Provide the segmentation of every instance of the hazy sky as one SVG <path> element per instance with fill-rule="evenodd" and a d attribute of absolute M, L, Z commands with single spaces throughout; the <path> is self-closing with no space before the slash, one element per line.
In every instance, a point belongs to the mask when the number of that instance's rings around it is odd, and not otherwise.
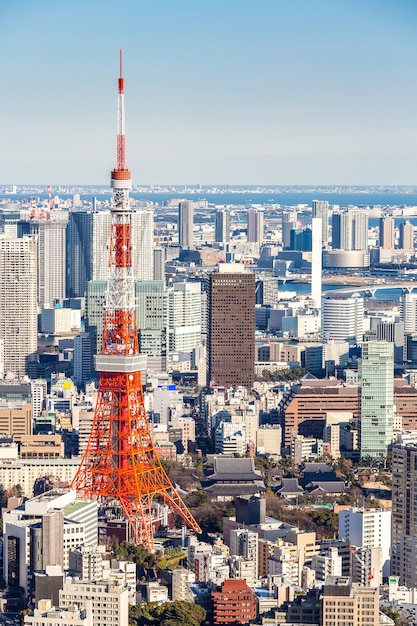
<path fill-rule="evenodd" d="M 110 170 L 114 166 L 117 100 L 118 50 L 123 47 L 126 84 L 127 161 L 135 183 L 245 184 L 417 184 L 417 0 L 123 0 L 0 0 L 0 130 L 0 183 L 108 184 Z"/>

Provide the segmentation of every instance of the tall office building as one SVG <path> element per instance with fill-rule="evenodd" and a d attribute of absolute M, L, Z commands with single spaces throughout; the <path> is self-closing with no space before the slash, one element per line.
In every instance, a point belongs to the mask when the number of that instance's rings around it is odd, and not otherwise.
<path fill-rule="evenodd" d="M 154 238 L 154 215 L 152 210 L 146 209 L 135 209 L 132 213 L 132 233 L 133 255 L 133 272 L 135 280 L 142 281 L 152 281 L 154 272 L 153 267 L 154 256 L 153 258 Z"/>
<path fill-rule="evenodd" d="M 153 251 L 153 280 L 158 281 L 165 281 L 166 276 L 165 275 L 165 267 L 166 251 L 165 247 L 155 247 Z"/>
<path fill-rule="evenodd" d="M 163 371 L 166 369 L 168 312 L 167 311 L 167 295 L 164 281 L 160 280 L 156 281 L 140 281 L 135 283 L 136 313 L 137 326 L 139 334 L 139 348 L 141 353 L 147 355 L 147 363 L 148 369 Z"/>
<path fill-rule="evenodd" d="M 108 242 L 111 220 L 111 214 L 109 210 L 97 211 L 75 211 L 70 213 L 67 237 L 67 253 L 68 257 L 67 278 L 67 297 L 81 297 L 86 294 L 88 280 L 98 281 L 107 280 L 108 274 Z M 133 269 L 135 280 L 153 280 L 153 234 L 154 224 L 152 211 L 145 209 L 140 209 L 132 213 Z"/>
<path fill-rule="evenodd" d="M 412 224 L 408 220 L 401 223 L 399 227 L 399 248 L 410 253 L 414 253 L 414 228 Z"/>
<path fill-rule="evenodd" d="M 404 333 L 413 333 L 417 331 L 417 293 L 404 293 L 400 298 L 400 318 L 404 325 Z"/>
<path fill-rule="evenodd" d="M 312 200 L 312 218 L 322 218 L 322 228 L 321 241 L 323 246 L 327 248 L 328 242 L 328 233 L 329 211 L 329 201 Z"/>
<path fill-rule="evenodd" d="M 390 216 L 384 216 L 379 219 L 379 244 L 380 248 L 387 249 L 391 250 L 394 249 L 395 237 L 395 228 L 394 219 Z"/>
<path fill-rule="evenodd" d="M 361 457 L 370 456 L 376 458 L 385 458 L 393 439 L 394 408 L 393 404 L 394 390 L 394 344 L 383 341 L 371 341 L 362 343 L 362 356 L 360 362 L 361 399 L 360 448 Z"/>
<path fill-rule="evenodd" d="M 208 284 L 208 383 L 230 387 L 235 387 L 242 385 L 250 389 L 254 380 L 255 346 L 254 342 L 255 324 L 255 276 L 239 264 L 219 264 L 219 272 L 210 274 Z"/>
<path fill-rule="evenodd" d="M 148 356 L 148 364 L 151 369 L 165 369 L 168 318 L 167 309 L 167 296 L 164 281 L 135 281 L 136 318 L 139 337 L 140 351 Z M 89 334 L 91 339 L 91 350 L 93 355 L 101 353 L 104 322 L 104 308 L 106 288 L 106 281 L 89 281 L 88 285 L 86 303 L 86 330 Z"/>
<path fill-rule="evenodd" d="M 391 543 L 391 575 L 400 576 L 400 584 L 410 588 L 417 588 L 417 511 L 415 505 L 417 498 L 417 482 L 416 478 L 417 466 L 417 438 L 412 441 L 398 444 L 393 446 L 392 455 L 392 520 Z"/>
<path fill-rule="evenodd" d="M 215 242 L 220 243 L 226 243 L 230 241 L 230 213 L 228 209 L 222 208 L 218 208 L 215 213 Z"/>
<path fill-rule="evenodd" d="M 311 295 L 316 308 L 321 308 L 322 290 L 322 241 L 323 231 L 322 226 L 323 218 L 319 217 L 312 217 L 312 249 L 311 272 Z"/>
<path fill-rule="evenodd" d="M 12 371 L 18 378 L 28 374 L 32 377 L 36 377 L 37 331 L 37 273 L 36 260 L 37 252 L 35 239 L 27 237 L 10 239 L 6 238 L 0 239 L 0 336 L 4 341 L 3 346 L 4 356 L 2 366 L 3 372 Z"/>
<path fill-rule="evenodd" d="M 193 218 L 193 214 L 194 210 L 192 201 L 183 201 L 179 203 L 179 218 L 178 223 L 179 243 L 180 247 L 185 249 L 189 249 L 193 248 L 193 225 L 194 227 Z"/>
<path fill-rule="evenodd" d="M 368 215 L 366 210 L 362 209 L 351 209 L 344 211 L 334 211 L 332 215 L 332 249 L 343 250 L 347 251 L 352 250 L 367 250 L 368 246 Z"/>
<path fill-rule="evenodd" d="M 37 245 L 37 258 L 38 300 L 39 307 L 53 305 L 56 300 L 63 300 L 66 296 L 66 232 L 68 221 L 68 213 L 64 211 L 50 211 L 47 217 L 32 219 L 25 225 L 31 235 L 36 235 Z"/>
<path fill-rule="evenodd" d="M 290 247 L 291 234 L 291 230 L 297 229 L 298 223 L 297 218 L 297 214 L 294 210 L 289 212 L 284 212 L 282 215 L 282 244 L 285 249 Z"/>
<path fill-rule="evenodd" d="M 181 353 L 190 352 L 201 344 L 201 317 L 202 319 L 201 306 L 202 302 L 201 295 L 201 282 L 183 282 L 174 284 L 168 291 L 168 323 L 169 341 L 168 339 L 169 352 Z"/>
<path fill-rule="evenodd" d="M 363 299 L 359 297 L 344 298 L 336 298 L 324 297 L 322 301 L 322 339 L 326 344 L 330 338 L 336 341 L 348 341 L 352 344 L 361 342 L 363 337 L 363 328 L 364 312 Z"/>
<path fill-rule="evenodd" d="M 21 209 L 19 203 L 11 203 L 8 202 L 0 204 L 0 234 L 6 236 L 10 238 L 14 238 L 18 237 L 18 223 L 20 219 L 20 215 Z"/>
<path fill-rule="evenodd" d="M 79 385 L 83 385 L 91 379 L 91 374 L 93 369 L 92 352 L 92 340 L 88 332 L 82 332 L 74 338 L 74 355 L 73 359 L 74 371 L 74 378 L 78 386 Z"/>
<path fill-rule="evenodd" d="M 102 348 L 102 342 L 104 323 L 104 311 L 106 287 L 107 284 L 105 280 L 96 280 L 87 282 L 86 311 L 85 310 L 86 324 L 85 331 L 89 333 L 91 340 L 91 345 L 92 355 L 100 353 Z"/>
<path fill-rule="evenodd" d="M 395 322 L 379 321 L 376 326 L 376 337 L 377 341 L 386 341 L 394 344 L 394 363 L 403 365 L 404 356 L 404 323 L 401 321 Z"/>
<path fill-rule="evenodd" d="M 262 244 L 264 237 L 264 216 L 263 212 L 256 209 L 250 209 L 247 214 L 247 241 Z"/>
<path fill-rule="evenodd" d="M 67 297 L 82 297 L 86 294 L 88 280 L 106 280 L 108 269 L 108 234 L 110 230 L 111 217 L 109 209 L 98 212 L 90 211 L 74 211 L 70 213 L 67 234 Z"/>

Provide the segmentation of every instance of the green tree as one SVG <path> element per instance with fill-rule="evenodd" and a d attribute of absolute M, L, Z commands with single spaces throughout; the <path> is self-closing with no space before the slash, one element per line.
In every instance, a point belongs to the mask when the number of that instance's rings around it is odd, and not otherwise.
<path fill-rule="evenodd" d="M 399 613 L 399 611 L 386 607 L 382 606 L 380 611 L 389 617 L 395 622 L 395 626 L 407 626 L 413 623 L 412 622 L 412 621 L 408 619 L 404 616 Z"/>
<path fill-rule="evenodd" d="M 139 605 L 129 607 L 129 626 L 200 626 L 206 617 L 206 613 L 204 609 L 196 604 L 183 601 L 175 601 L 161 604 L 144 602 Z"/>
<path fill-rule="evenodd" d="M 327 510 L 323 509 L 324 510 L 312 511 L 308 514 L 313 521 L 320 529 L 324 529 L 325 534 L 330 534 L 334 536 L 337 530 L 338 526 L 338 516 L 332 511 Z"/>

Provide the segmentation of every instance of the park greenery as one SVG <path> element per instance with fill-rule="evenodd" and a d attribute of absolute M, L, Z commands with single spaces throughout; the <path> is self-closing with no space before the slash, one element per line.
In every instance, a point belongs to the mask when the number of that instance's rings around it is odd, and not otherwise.
<path fill-rule="evenodd" d="M 160 604 L 155 602 L 151 603 L 142 603 L 135 606 L 130 606 L 129 611 L 129 626 L 199 626 L 205 621 L 206 615 L 205 609 L 198 605 L 190 602 L 182 601 L 174 601 Z"/>

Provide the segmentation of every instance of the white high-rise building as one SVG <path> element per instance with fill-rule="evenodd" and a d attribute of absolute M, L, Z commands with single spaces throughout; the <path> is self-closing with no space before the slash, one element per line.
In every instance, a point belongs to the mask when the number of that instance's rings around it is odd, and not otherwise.
<path fill-rule="evenodd" d="M 28 373 L 33 376 L 36 366 L 37 340 L 37 278 L 36 255 L 36 242 L 34 238 L 25 237 L 13 239 L 5 238 L 0 239 L 0 336 L 4 341 L 4 357 L 1 369 L 5 372 L 12 371 L 18 378 Z"/>
<path fill-rule="evenodd" d="M 338 250 L 357 250 L 364 251 L 368 249 L 368 214 L 366 210 L 362 209 L 350 209 L 345 211 L 334 211 L 332 217 L 332 248 Z"/>
<path fill-rule="evenodd" d="M 349 298 L 336 298 L 324 297 L 322 301 L 322 339 L 324 343 L 331 339 L 338 341 L 347 341 L 352 344 L 362 342 L 363 334 L 364 307 L 362 298 L 354 296 Z"/>
<path fill-rule="evenodd" d="M 390 561 L 391 511 L 382 509 L 363 509 L 355 507 L 339 512 L 339 520 L 338 539 L 345 541 L 350 545 L 355 547 L 372 548 L 381 548 L 382 552 L 382 574 L 384 577 L 389 575 L 390 571 Z"/>
<path fill-rule="evenodd" d="M 37 273 L 38 281 L 38 303 L 41 308 L 47 305 L 53 305 L 57 300 L 62 301 L 66 296 L 66 232 L 68 221 L 68 213 L 65 211 L 50 211 L 45 218 L 37 218 L 30 221 L 29 224 L 31 234 L 36 235 L 37 241 L 37 259 L 38 269 Z"/>
<path fill-rule="evenodd" d="M 312 217 L 312 250 L 311 273 L 311 295 L 316 308 L 321 309 L 322 289 L 322 237 L 323 233 L 322 228 L 322 217 Z"/>
<path fill-rule="evenodd" d="M 400 301 L 400 314 L 401 320 L 404 324 L 404 333 L 413 333 L 417 331 L 417 293 L 406 293 L 401 296 Z"/>
<path fill-rule="evenodd" d="M 39 379 L 31 381 L 32 403 L 32 412 L 33 420 L 40 416 L 42 412 L 45 408 L 47 395 L 47 381 L 42 379 Z"/>
<path fill-rule="evenodd" d="M 154 259 L 153 255 L 154 243 L 154 215 L 152 210 L 146 209 L 136 209 L 132 214 L 132 234 L 133 256 L 133 272 L 135 280 L 142 281 L 148 281 L 153 280 L 153 265 Z"/>
<path fill-rule="evenodd" d="M 201 342 L 201 283 L 197 282 L 183 282 L 181 283 L 174 283 L 168 292 L 168 316 L 169 338 L 169 351 L 178 353 L 183 352 L 190 352 L 198 346 Z"/>

